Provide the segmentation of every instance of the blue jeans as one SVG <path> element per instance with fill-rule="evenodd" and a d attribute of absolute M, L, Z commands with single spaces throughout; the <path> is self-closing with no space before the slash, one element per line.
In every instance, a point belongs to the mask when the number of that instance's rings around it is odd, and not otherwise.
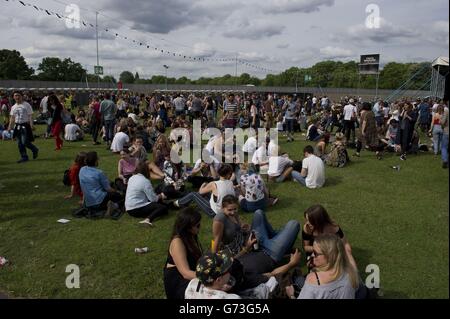
<path fill-rule="evenodd" d="M 112 141 L 114 137 L 114 133 L 115 121 L 114 119 L 112 120 L 106 120 L 104 121 L 106 140 L 108 142 L 112 142 Z"/>
<path fill-rule="evenodd" d="M 267 220 L 265 213 L 261 210 L 257 210 L 254 214 L 251 228 L 255 231 L 256 237 L 261 249 L 277 263 L 281 261 L 286 254 L 289 254 L 300 230 L 300 225 L 297 221 L 291 220 L 280 230 L 278 232 L 274 231 L 272 227 Z"/>
<path fill-rule="evenodd" d="M 432 134 L 433 132 L 433 142 L 434 154 L 437 155 L 441 147 L 442 139 L 443 135 L 443 131 L 441 126 L 440 125 L 438 126 L 434 126 L 433 129 Z"/>
<path fill-rule="evenodd" d="M 258 210 L 265 210 L 267 206 L 267 200 L 268 199 L 264 198 L 260 200 L 251 202 L 244 198 L 240 201 L 240 206 L 243 211 L 248 212 L 254 212 Z"/>
<path fill-rule="evenodd" d="M 28 159 L 26 148 L 28 148 L 33 152 L 31 153 L 36 154 L 38 152 L 38 148 L 30 142 L 26 135 L 27 134 L 21 134 L 21 135 L 17 137 L 18 144 L 18 148 L 21 155 L 22 159 Z"/>
<path fill-rule="evenodd" d="M 301 174 L 297 171 L 292 171 L 292 173 L 291 174 L 293 179 L 301 184 L 301 185 L 306 186 L 306 177 L 301 176 Z"/>
<path fill-rule="evenodd" d="M 448 147 L 449 135 L 444 133 L 442 136 L 441 147 L 441 154 L 442 162 L 447 163 L 448 163 Z"/>

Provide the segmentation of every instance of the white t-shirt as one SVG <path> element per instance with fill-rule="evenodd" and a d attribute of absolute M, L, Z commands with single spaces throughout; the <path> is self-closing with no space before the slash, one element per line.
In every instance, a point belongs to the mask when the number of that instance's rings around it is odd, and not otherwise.
<path fill-rule="evenodd" d="M 40 103 L 40 107 L 42 110 L 42 111 L 44 114 L 48 112 L 48 96 L 44 96 L 46 97 L 43 97 Z"/>
<path fill-rule="evenodd" d="M 268 175 L 270 176 L 277 177 L 281 175 L 287 165 L 292 165 L 293 161 L 286 156 L 271 156 L 269 159 L 269 164 Z"/>
<path fill-rule="evenodd" d="M 248 140 L 244 143 L 243 148 L 243 152 L 248 152 L 246 153 L 252 154 L 256 151 L 257 145 L 257 141 L 256 137 L 252 136 L 247 139 Z"/>
<path fill-rule="evenodd" d="M 224 291 L 211 289 L 201 284 L 198 293 L 197 288 L 200 281 L 196 278 L 191 280 L 187 287 L 185 291 L 185 299 L 242 299 L 239 295 L 234 294 L 230 294 Z"/>
<path fill-rule="evenodd" d="M 315 104 L 317 103 L 317 98 L 315 97 L 312 98 L 312 103 Z"/>
<path fill-rule="evenodd" d="M 115 134 L 115 135 L 111 145 L 111 150 L 114 152 L 119 152 L 123 150 L 124 145 L 130 141 L 128 135 L 123 132 L 119 132 Z"/>
<path fill-rule="evenodd" d="M 314 155 L 308 155 L 310 156 L 302 160 L 302 169 L 307 169 L 306 186 L 309 188 L 319 188 L 323 186 L 325 182 L 325 167 L 323 161 L 318 157 Z"/>
<path fill-rule="evenodd" d="M 357 114 L 356 113 L 357 111 L 356 106 L 352 105 L 353 104 L 349 104 L 345 106 L 343 110 L 344 116 L 344 120 L 348 120 L 347 121 L 351 120 L 353 113 Z"/>
<path fill-rule="evenodd" d="M 29 123 L 30 117 L 33 113 L 33 112 L 32 108 L 30 104 L 24 101 L 20 104 L 16 104 L 11 108 L 10 115 L 14 117 L 16 125 L 17 124 Z"/>
<path fill-rule="evenodd" d="M 76 133 L 77 131 L 81 131 L 80 127 L 76 124 L 72 124 L 74 123 L 70 124 L 67 124 L 65 127 L 65 133 L 64 137 L 66 141 L 73 141 L 77 140 L 77 136 Z"/>
<path fill-rule="evenodd" d="M 267 163 L 269 160 L 268 155 L 270 154 L 274 154 L 274 153 L 277 149 L 278 146 L 272 141 L 268 144 L 268 149 L 266 153 L 266 149 L 265 144 L 259 147 L 254 153 L 252 159 L 252 163 L 255 165 L 263 163 Z"/>

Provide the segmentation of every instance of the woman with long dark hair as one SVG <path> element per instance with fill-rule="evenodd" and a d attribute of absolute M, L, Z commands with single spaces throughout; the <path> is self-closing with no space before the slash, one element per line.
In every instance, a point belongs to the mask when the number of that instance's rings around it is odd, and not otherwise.
<path fill-rule="evenodd" d="M 62 115 L 64 108 L 59 100 L 56 95 L 49 95 L 48 102 L 51 120 L 51 130 L 52 134 L 55 138 L 56 147 L 55 150 L 61 150 L 63 145 L 63 141 L 61 137 L 62 129 Z"/>
<path fill-rule="evenodd" d="M 168 255 L 164 269 L 164 283 L 167 299 L 184 299 L 185 291 L 190 281 L 196 277 L 196 268 L 197 262 L 203 253 L 202 248 L 198 240 L 198 236 L 200 227 L 201 215 L 198 211 L 189 207 L 181 210 L 178 214 L 174 226 L 169 246 Z"/>

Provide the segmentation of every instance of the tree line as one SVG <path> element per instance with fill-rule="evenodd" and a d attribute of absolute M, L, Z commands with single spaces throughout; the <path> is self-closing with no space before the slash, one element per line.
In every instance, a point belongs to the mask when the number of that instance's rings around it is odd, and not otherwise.
<path fill-rule="evenodd" d="M 376 75 L 358 75 L 358 62 L 354 61 L 344 62 L 327 60 L 320 62 L 308 68 L 302 68 L 292 67 L 279 74 L 269 74 L 263 79 L 243 73 L 236 77 L 229 74 L 218 77 L 201 77 L 195 80 L 190 79 L 185 76 L 178 78 L 156 75 L 142 80 L 137 72 L 123 71 L 118 78 L 120 82 L 132 84 L 166 84 L 180 84 L 221 85 L 243 85 L 289 87 L 306 87 L 365 88 L 370 89 L 376 86 Z M 66 81 L 79 82 L 104 82 L 116 84 L 118 80 L 109 75 L 99 76 L 89 73 L 81 64 L 74 61 L 70 58 L 44 57 L 36 70 L 28 66 L 24 58 L 19 51 L 2 49 L 0 53 L 0 79 L 15 80 Z M 381 69 L 379 77 L 379 89 L 396 89 L 415 75 L 414 79 L 409 84 L 409 88 L 413 90 L 424 89 L 424 86 L 431 77 L 431 63 L 427 62 L 417 63 L 405 63 L 389 62 Z"/>

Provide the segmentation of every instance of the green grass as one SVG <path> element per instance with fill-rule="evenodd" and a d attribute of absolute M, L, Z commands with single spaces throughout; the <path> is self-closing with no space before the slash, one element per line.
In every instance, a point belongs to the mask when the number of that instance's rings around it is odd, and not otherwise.
<path fill-rule="evenodd" d="M 53 140 L 38 139 L 35 143 L 40 149 L 40 157 L 25 164 L 15 164 L 19 157 L 16 142 L 0 141 L 0 255 L 10 260 L 10 266 L 0 268 L 0 290 L 11 297 L 42 298 L 165 298 L 162 273 L 167 253 L 169 239 L 176 212 L 171 210 L 169 215 L 157 221 L 155 228 L 146 228 L 137 224 L 138 220 L 125 215 L 119 221 L 75 219 L 70 215 L 78 199 L 64 200 L 63 196 L 70 192 L 62 183 L 62 175 L 80 150 L 97 150 L 100 156 L 100 167 L 110 179 L 116 177 L 118 157 L 106 151 L 104 145 L 92 146 L 90 141 L 64 144 L 62 152 L 55 153 Z M 270 185 L 270 191 L 281 199 L 278 205 L 268 211 L 268 218 L 275 227 L 280 227 L 290 219 L 297 219 L 303 224 L 303 211 L 312 204 L 321 203 L 342 227 L 352 246 L 362 277 L 366 278 L 365 267 L 375 263 L 380 269 L 382 290 L 385 298 L 448 298 L 449 266 L 448 233 L 448 171 L 441 168 L 440 158 L 435 158 L 431 153 L 408 157 L 407 162 L 401 162 L 397 156 L 388 155 L 381 161 L 376 160 L 373 153 L 363 151 L 361 158 L 355 159 L 345 168 L 327 168 L 327 186 L 317 190 L 309 190 L 291 182 Z M 80 289 L 67 289 L 65 285 L 66 276 L 65 269 L 68 264 L 79 264 L 81 274 Z M 280 137 L 280 146 L 295 159 L 300 159 L 304 142 L 297 133 L 297 142 L 287 143 L 285 137 Z M 204 248 L 208 248 L 211 237 L 211 221 L 204 215 L 200 237 Z M 150 253 L 139 255 L 134 254 L 134 247 L 150 247 Z M 65 225 L 55 222 L 62 217 L 72 221 Z M 397 172 L 389 167 L 401 164 L 401 170 Z M 252 214 L 243 214 L 243 219 L 250 222 Z M 300 239 L 295 245 L 301 246 Z"/>

